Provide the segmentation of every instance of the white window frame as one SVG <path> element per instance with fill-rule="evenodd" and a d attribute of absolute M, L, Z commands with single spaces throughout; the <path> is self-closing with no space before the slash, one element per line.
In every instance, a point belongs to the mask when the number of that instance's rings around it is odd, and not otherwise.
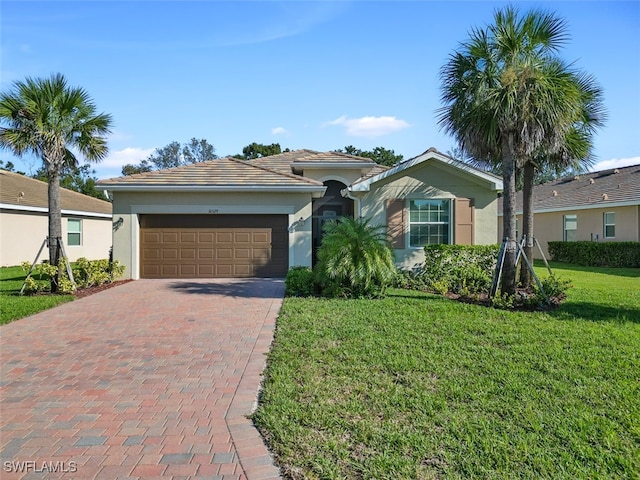
<path fill-rule="evenodd" d="M 407 243 L 410 249 L 423 249 L 425 245 L 413 245 L 411 239 L 411 230 L 413 225 L 447 225 L 447 244 L 451 244 L 452 240 L 452 226 L 453 214 L 452 210 L 453 206 L 453 201 L 449 198 L 415 198 L 407 200 L 406 208 L 407 210 L 408 236 Z M 447 208 L 448 222 L 413 222 L 411 219 L 411 202 L 418 202 L 420 201 L 447 202 Z"/>
<path fill-rule="evenodd" d="M 606 238 L 615 238 L 615 225 L 616 227 L 615 218 L 615 212 L 604 212 L 603 215 L 603 237 Z M 612 227 L 613 229 L 613 235 L 608 235 L 607 232 L 608 227 Z M 608 214 L 612 216 L 612 223 L 607 223 L 607 218 Z"/>
<path fill-rule="evenodd" d="M 67 218 L 67 246 L 72 247 L 78 246 L 82 246 L 83 242 L 83 224 L 82 219 L 74 218 Z M 79 237 L 78 244 L 72 244 L 70 241 L 70 235 L 78 235 Z M 78 225 L 78 230 L 71 230 L 71 224 Z"/>
<path fill-rule="evenodd" d="M 563 241 L 567 242 L 568 241 L 576 241 L 577 239 L 577 226 L 578 218 L 577 214 L 571 214 L 567 215 L 563 215 Z M 575 222 L 575 229 L 570 230 L 576 233 L 574 235 L 576 238 L 569 240 L 568 237 L 567 232 L 569 231 L 567 228 L 567 220 L 571 220 Z"/>

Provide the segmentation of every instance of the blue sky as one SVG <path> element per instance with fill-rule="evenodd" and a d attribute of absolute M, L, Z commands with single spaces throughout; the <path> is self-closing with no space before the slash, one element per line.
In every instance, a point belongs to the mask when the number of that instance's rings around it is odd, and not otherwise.
<path fill-rule="evenodd" d="M 155 150 L 175 140 L 183 143 L 194 137 L 207 139 L 221 156 L 237 154 L 249 143 L 280 143 L 282 147 L 327 151 L 351 145 L 368 150 L 380 145 L 410 158 L 433 146 L 446 153 L 456 142 L 439 130 L 435 113 L 440 104 L 438 71 L 472 27 L 489 24 L 495 10 L 507 2 L 365 1 L 258 2 L 240 1 L 98 1 L 44 2 L 3 0 L 0 5 L 0 88 L 5 91 L 16 80 L 62 72 L 71 85 L 85 87 L 101 111 L 112 114 L 114 121 L 109 157 L 95 167 L 99 178 L 119 176 L 122 164 L 139 162 Z M 567 20 L 571 38 L 561 55 L 579 68 L 594 75 L 604 90 L 609 119 L 594 141 L 599 169 L 640 163 L 640 1 L 629 2 L 515 2 L 523 11 L 533 7 L 554 12 Z M 19 162 L 4 150 L 0 158 L 11 161 L 28 173 L 37 170 L 41 160 L 30 156 Z"/>

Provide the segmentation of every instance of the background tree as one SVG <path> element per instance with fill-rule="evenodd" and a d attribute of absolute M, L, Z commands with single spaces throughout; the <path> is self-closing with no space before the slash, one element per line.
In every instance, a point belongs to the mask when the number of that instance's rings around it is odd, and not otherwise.
<path fill-rule="evenodd" d="M 122 167 L 122 174 L 126 176 L 134 174 L 147 172 L 155 170 L 160 170 L 217 159 L 214 146 L 205 139 L 197 139 L 194 137 L 187 143 L 181 144 L 175 140 L 164 147 L 155 149 L 155 152 L 138 164 L 128 164 Z"/>
<path fill-rule="evenodd" d="M 60 186 L 64 188 L 106 201 L 103 191 L 96 188 L 96 184 L 98 180 L 96 176 L 96 171 L 92 168 L 90 164 L 86 163 L 80 166 L 76 165 L 65 165 L 62 170 L 60 176 Z M 41 166 L 32 177 L 41 181 L 48 182 L 49 176 L 46 166 Z"/>
<path fill-rule="evenodd" d="M 25 175 L 25 172 L 15 170 L 15 166 L 13 162 L 9 161 L 0 160 L 0 170 L 3 170 L 16 173 L 23 175 Z"/>
<path fill-rule="evenodd" d="M 343 147 L 345 149 L 337 149 L 336 152 L 368 158 L 381 165 L 388 166 L 392 166 L 402 161 L 404 156 L 400 154 L 395 154 L 394 150 L 390 150 L 383 147 L 376 147 L 370 151 L 362 150 L 351 145 Z"/>
<path fill-rule="evenodd" d="M 84 89 L 76 87 L 69 87 L 63 74 L 55 74 L 48 78 L 28 78 L 24 81 L 15 82 L 11 89 L 0 94 L 0 146 L 9 150 L 19 157 L 28 154 L 33 154 L 41 158 L 48 173 L 49 260 L 52 265 L 58 264 L 60 254 L 58 243 L 62 236 L 62 230 L 60 196 L 60 177 L 65 165 L 77 165 L 76 151 L 83 155 L 88 161 L 98 161 L 105 157 L 108 151 L 106 136 L 110 131 L 112 120 L 110 115 L 103 113 L 97 113 L 95 104 Z M 52 278 L 51 292 L 57 292 L 58 279 Z"/>
<path fill-rule="evenodd" d="M 494 23 L 483 29 L 473 29 L 468 40 L 453 54 L 441 70 L 443 107 L 438 111 L 440 124 L 473 158 L 501 164 L 504 187 L 503 221 L 506 246 L 502 290 L 506 294 L 515 294 L 516 282 L 515 194 L 516 190 L 516 170 L 543 153 L 551 159 L 567 145 L 567 139 L 584 114 L 584 93 L 580 87 L 586 80 L 585 76 L 574 71 L 555 54 L 568 37 L 564 21 L 552 14 L 533 10 L 521 16 L 515 7 L 507 7 L 494 14 Z"/>
<path fill-rule="evenodd" d="M 242 154 L 237 154 L 233 157 L 244 160 L 249 160 L 275 155 L 291 151 L 287 148 L 283 151 L 279 143 L 275 143 L 268 145 L 264 144 L 260 144 L 253 142 L 242 149 Z"/>

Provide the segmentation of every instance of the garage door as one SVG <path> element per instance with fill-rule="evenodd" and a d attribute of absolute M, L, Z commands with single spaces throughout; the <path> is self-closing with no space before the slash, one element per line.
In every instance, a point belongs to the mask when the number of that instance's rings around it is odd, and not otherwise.
<path fill-rule="evenodd" d="M 141 241 L 140 245 L 141 269 L 140 274 L 142 278 L 204 278 L 227 277 L 285 277 L 288 267 L 288 217 L 284 215 L 142 215 L 140 219 L 141 229 Z"/>

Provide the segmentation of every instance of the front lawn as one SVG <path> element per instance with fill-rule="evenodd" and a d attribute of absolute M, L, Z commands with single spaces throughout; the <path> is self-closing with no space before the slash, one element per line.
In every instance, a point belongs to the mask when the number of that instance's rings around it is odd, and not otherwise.
<path fill-rule="evenodd" d="M 14 267 L 4 267 L 0 268 L 0 325 L 5 324 L 17 319 L 25 317 L 56 306 L 63 303 L 73 300 L 73 295 L 47 295 L 19 296 L 19 292 L 23 284 L 26 274 L 19 265 Z"/>
<path fill-rule="evenodd" d="M 555 273 L 574 282 L 566 302 L 553 312 L 512 312 L 459 303 L 429 294 L 396 290 L 383 300 L 334 300 L 311 298 L 287 298 L 284 303 L 268 365 L 260 405 L 254 418 L 288 478 L 422 478 L 639 478 L 640 459 L 640 269 L 593 269 L 555 265 Z"/>

